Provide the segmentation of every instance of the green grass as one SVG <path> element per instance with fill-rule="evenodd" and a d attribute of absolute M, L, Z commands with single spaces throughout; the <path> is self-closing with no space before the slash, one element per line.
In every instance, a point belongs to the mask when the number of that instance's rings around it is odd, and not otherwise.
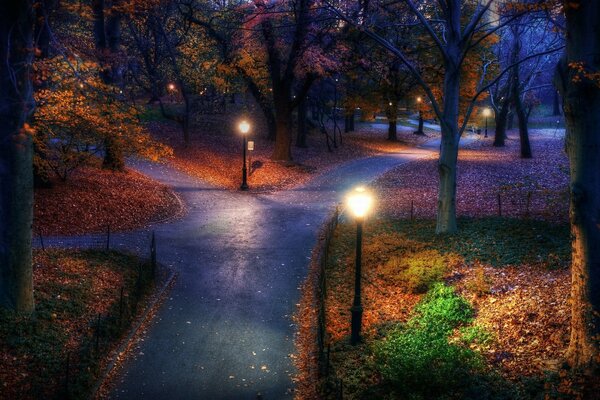
<path fill-rule="evenodd" d="M 510 266 L 534 265 L 549 269 L 566 267 L 570 260 L 570 238 L 568 225 L 558 225 L 538 220 L 525 220 L 506 218 L 460 218 L 459 233 L 452 235 L 436 235 L 434 220 L 372 220 L 365 223 L 363 242 L 363 271 L 368 285 L 373 274 L 395 283 L 407 292 L 427 293 L 413 310 L 412 318 L 404 323 L 382 323 L 376 327 L 375 333 L 365 337 L 366 343 L 356 347 L 350 346 L 345 339 L 332 344 L 332 375 L 322 383 L 324 398 L 336 398 L 338 377 L 344 382 L 344 399 L 522 399 L 537 398 L 545 392 L 546 377 L 532 377 L 519 382 L 506 382 L 478 352 L 494 341 L 494 334 L 472 323 L 473 309 L 469 303 L 442 282 L 455 263 L 467 263 L 475 268 L 476 279 L 469 291 L 479 294 L 489 293 L 490 285 L 482 265 L 491 265 L 498 268 Z M 337 228 L 330 253 L 327 270 L 328 293 L 336 293 L 342 304 L 350 304 L 351 299 L 344 298 L 346 290 L 336 290 L 347 287 L 354 255 L 356 229 L 354 223 L 342 223 Z"/>
<path fill-rule="evenodd" d="M 454 329 L 472 323 L 474 310 L 466 300 L 455 293 L 453 288 L 437 283 L 414 309 L 414 315 L 405 325 L 401 324 L 393 328 L 384 339 L 376 343 L 374 351 L 378 369 L 386 381 L 390 383 L 398 392 L 408 394 L 414 398 L 438 398 L 442 396 L 454 397 L 463 395 L 472 375 L 483 371 L 483 357 L 468 347 L 470 336 L 464 336 L 460 343 L 453 343 L 449 339 Z"/>
<path fill-rule="evenodd" d="M 97 380 L 100 366 L 108 348 L 117 340 L 128 327 L 137 306 L 137 301 L 150 289 L 152 280 L 148 268 L 138 284 L 138 271 L 139 261 L 137 257 L 110 251 L 75 251 L 53 250 L 35 255 L 39 264 L 38 268 L 47 268 L 47 271 L 38 271 L 33 275 L 42 281 L 35 283 L 36 310 L 31 316 L 19 315 L 0 309 L 0 353 L 12 357 L 14 361 L 10 371 L 0 372 L 0 398 L 17 397 L 23 399 L 52 398 L 66 398 L 66 390 L 70 399 L 88 398 L 90 390 Z M 109 270 L 123 276 L 124 299 L 123 308 L 119 305 L 120 287 L 110 288 L 111 295 L 98 297 L 92 292 L 96 274 L 108 273 Z M 100 317 L 100 331 L 99 352 L 95 348 L 95 334 L 98 321 L 94 308 L 98 300 L 107 305 L 108 312 Z M 66 384 L 67 356 L 69 360 L 69 377 L 68 390 Z"/>
<path fill-rule="evenodd" d="M 459 233 L 451 235 L 435 235 L 435 221 L 427 220 L 419 220 L 412 222 L 403 220 L 391 222 L 387 229 L 394 231 L 418 243 L 425 244 L 429 248 L 436 250 L 442 254 L 453 254 L 462 257 L 469 263 L 477 260 L 498 267 L 510 265 L 536 264 L 551 268 L 558 268 L 565 267 L 570 261 L 570 236 L 568 224 L 558 225 L 542 221 L 504 218 L 461 218 L 459 222 Z"/>

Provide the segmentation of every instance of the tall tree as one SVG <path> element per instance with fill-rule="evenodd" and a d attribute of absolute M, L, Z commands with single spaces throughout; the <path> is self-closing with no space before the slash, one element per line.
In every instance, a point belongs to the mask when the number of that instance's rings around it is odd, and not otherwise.
<path fill-rule="evenodd" d="M 490 9 L 498 7 L 498 3 L 493 0 L 470 1 L 464 0 L 447 0 L 438 2 L 405 0 L 401 2 L 382 2 L 381 7 L 389 13 L 392 5 L 404 4 L 406 8 L 399 8 L 399 12 L 410 13 L 414 16 L 413 26 L 420 26 L 429 36 L 443 66 L 443 82 L 441 86 L 441 96 L 436 96 L 434 89 L 426 80 L 419 67 L 405 50 L 395 45 L 378 33 L 379 26 L 365 26 L 362 20 L 354 21 L 342 11 L 329 3 L 334 12 L 344 20 L 355 24 L 373 39 L 401 60 L 407 67 L 430 100 L 431 107 L 440 121 L 442 137 L 438 164 L 439 182 L 436 233 L 452 233 L 457 230 L 456 213 L 456 179 L 459 141 L 467 125 L 478 98 L 500 79 L 508 69 L 501 72 L 490 81 L 487 75 L 491 63 L 483 56 L 478 66 L 466 63 L 469 55 L 486 50 L 486 43 L 515 16 L 501 16 L 497 21 Z M 476 87 L 468 98 L 466 107 L 461 107 L 461 102 L 465 105 L 465 96 L 460 94 L 466 82 L 478 81 Z M 517 63 L 560 49 L 554 48 L 540 53 L 529 54 Z M 474 73 L 478 74 L 479 78 L 464 79 Z"/>
<path fill-rule="evenodd" d="M 20 312 L 32 312 L 34 308 L 32 273 L 31 232 L 33 209 L 32 131 L 27 124 L 33 110 L 32 84 L 30 74 L 33 52 L 34 13 L 32 1 L 20 0 L 5 0 L 0 3 L 0 242 L 0 304 Z"/>
<path fill-rule="evenodd" d="M 562 96 L 566 123 L 566 147 L 570 163 L 570 219 L 572 236 L 571 295 L 571 332 L 567 358 L 572 366 L 578 368 L 598 367 L 600 363 L 600 178 L 600 37 L 597 30 L 600 25 L 600 2 L 593 0 L 563 0 L 566 18 L 566 53 L 558 68 L 556 82 Z"/>

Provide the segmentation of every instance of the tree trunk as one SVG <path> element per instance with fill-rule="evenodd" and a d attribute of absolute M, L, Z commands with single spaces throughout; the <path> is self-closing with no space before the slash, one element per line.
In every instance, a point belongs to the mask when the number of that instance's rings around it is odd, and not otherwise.
<path fill-rule="evenodd" d="M 505 99 L 502 103 L 497 113 L 495 113 L 495 134 L 494 139 L 493 146 L 497 147 L 501 147 L 505 146 L 506 132 L 507 119 L 509 107 L 509 101 Z"/>
<path fill-rule="evenodd" d="M 300 101 L 298 106 L 297 119 L 298 117 L 297 124 L 297 136 L 296 145 L 297 147 L 306 148 L 307 146 L 306 142 L 307 134 L 307 125 L 306 121 L 307 117 L 307 103 L 306 98 Z"/>
<path fill-rule="evenodd" d="M 507 129 L 509 130 L 513 130 L 514 128 L 514 120 L 515 114 L 514 110 L 509 109 L 507 120 Z"/>
<path fill-rule="evenodd" d="M 438 166 L 439 172 L 439 182 L 438 203 L 436 233 L 453 233 L 457 231 L 456 212 L 456 173 L 460 135 L 459 134 L 458 121 L 460 86 L 460 72 L 458 68 L 459 62 L 448 61 L 444 81 L 444 102 L 443 119 L 441 123 L 442 136 Z"/>
<path fill-rule="evenodd" d="M 520 96 L 518 96 L 520 100 L 516 101 L 515 108 L 518 118 L 519 130 L 520 144 L 521 158 L 532 158 L 532 152 L 529 138 L 528 129 L 528 120 L 527 115 L 524 109 Z"/>
<path fill-rule="evenodd" d="M 515 24 L 510 26 L 513 33 L 513 45 L 511 57 L 511 61 L 516 64 L 513 68 L 511 76 L 512 82 L 511 95 L 512 93 L 512 100 L 518 119 L 520 143 L 521 158 L 532 158 L 532 154 L 528 131 L 528 118 L 527 113 L 523 104 L 522 95 L 522 87 L 520 73 L 520 65 L 518 61 L 520 57 L 522 45 L 520 37 L 519 38 L 521 25 Z"/>
<path fill-rule="evenodd" d="M 560 103 L 559 92 L 557 91 L 554 92 L 553 101 L 553 116 L 560 116 Z"/>
<path fill-rule="evenodd" d="M 273 95 L 276 126 L 276 133 L 274 150 L 271 157 L 274 161 L 282 161 L 287 162 L 292 161 L 291 149 L 292 137 L 292 118 L 291 93 L 291 87 L 289 82 L 275 79 L 278 73 L 274 73 L 272 82 L 273 88 Z"/>
<path fill-rule="evenodd" d="M 109 169 L 115 171 L 124 171 L 124 158 L 121 144 L 117 139 L 110 136 L 105 138 L 104 143 L 104 148 L 105 152 L 102 167 L 105 169 Z"/>
<path fill-rule="evenodd" d="M 276 107 L 276 137 L 274 149 L 271 158 L 276 161 L 288 162 L 292 161 L 291 147 L 292 137 L 292 114 L 287 106 Z"/>
<path fill-rule="evenodd" d="M 32 130 L 26 125 L 33 108 L 32 86 L 30 73 L 33 56 L 33 36 L 35 19 L 31 1 L 19 0 L 6 0 L 0 3 L 0 59 L 4 61 L 0 62 L 0 304 L 17 312 L 30 313 L 34 308 L 32 273 L 31 232 L 33 213 Z"/>
<path fill-rule="evenodd" d="M 600 71 L 600 37 L 597 32 L 600 21 L 600 2 L 593 0 L 583 0 L 577 3 L 578 7 L 565 4 L 567 32 L 567 47 L 566 56 L 558 70 L 557 85 L 561 91 L 566 122 L 566 145 L 570 163 L 570 216 L 572 240 L 571 291 L 571 331 L 569 347 L 566 356 L 570 365 L 577 369 L 598 369 L 600 357 L 600 258 L 600 174 L 600 82 L 583 77 L 576 82 L 573 78 L 578 75 L 576 69 L 569 67 L 575 63 L 581 63 L 587 71 Z"/>
<path fill-rule="evenodd" d="M 346 107 L 345 111 L 344 132 L 344 133 L 348 133 L 354 131 L 354 108 L 348 107 Z"/>
<path fill-rule="evenodd" d="M 50 44 L 49 13 L 55 8 L 55 0 L 35 0 L 35 25 L 34 40 L 36 48 L 39 52 L 39 58 L 46 58 L 49 56 Z"/>

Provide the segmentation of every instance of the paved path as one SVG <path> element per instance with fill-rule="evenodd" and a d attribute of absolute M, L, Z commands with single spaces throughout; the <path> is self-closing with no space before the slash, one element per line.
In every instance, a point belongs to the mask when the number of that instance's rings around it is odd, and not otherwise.
<path fill-rule="evenodd" d="M 176 270 L 178 277 L 167 299 L 157 312 L 144 339 L 125 363 L 110 397 L 116 399 L 255 399 L 259 393 L 266 399 L 292 398 L 292 363 L 289 355 L 294 352 L 293 339 L 295 327 L 291 318 L 300 295 L 299 288 L 306 276 L 309 257 L 316 240 L 316 233 L 333 206 L 341 200 L 346 191 L 355 185 L 369 182 L 395 166 L 423 157 L 438 149 L 440 141 L 433 141 L 422 147 L 391 155 L 383 155 L 349 162 L 295 190 L 269 194 L 234 192 L 214 188 L 167 166 L 140 162 L 134 166 L 153 178 L 173 187 L 188 207 L 185 217 L 151 227 L 156 232 L 158 261 Z M 147 246 L 149 229 L 113 235 L 112 246 L 142 249 Z M 92 238 L 62 239 L 65 244 Z"/>

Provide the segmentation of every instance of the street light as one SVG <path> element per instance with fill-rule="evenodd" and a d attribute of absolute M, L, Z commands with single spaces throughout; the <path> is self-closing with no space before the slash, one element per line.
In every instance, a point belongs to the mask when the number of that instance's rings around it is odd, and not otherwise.
<path fill-rule="evenodd" d="M 361 302 L 361 267 L 362 245 L 362 233 L 364 217 L 368 212 L 372 202 L 372 198 L 363 187 L 357 187 L 348 197 L 348 206 L 356 220 L 357 226 L 356 249 L 355 282 L 355 289 L 353 305 L 351 309 L 351 344 L 355 345 L 361 341 L 360 333 L 361 329 L 363 308 Z"/>
<path fill-rule="evenodd" d="M 250 129 L 250 124 L 244 120 L 240 122 L 238 127 L 243 137 L 243 158 L 242 179 L 242 183 L 239 190 L 248 190 L 247 177 L 246 155 L 247 139 L 247 135 Z"/>
<path fill-rule="evenodd" d="M 485 118 L 485 132 L 484 137 L 487 138 L 488 136 L 488 117 L 491 116 L 491 110 L 488 108 L 484 108 L 483 113 L 483 114 Z"/>
<path fill-rule="evenodd" d="M 421 102 L 422 104 L 422 97 L 418 96 L 416 100 L 418 105 L 418 111 L 419 117 L 418 126 L 418 130 L 415 132 L 413 133 L 420 135 L 424 135 L 423 128 L 423 120 Z"/>

